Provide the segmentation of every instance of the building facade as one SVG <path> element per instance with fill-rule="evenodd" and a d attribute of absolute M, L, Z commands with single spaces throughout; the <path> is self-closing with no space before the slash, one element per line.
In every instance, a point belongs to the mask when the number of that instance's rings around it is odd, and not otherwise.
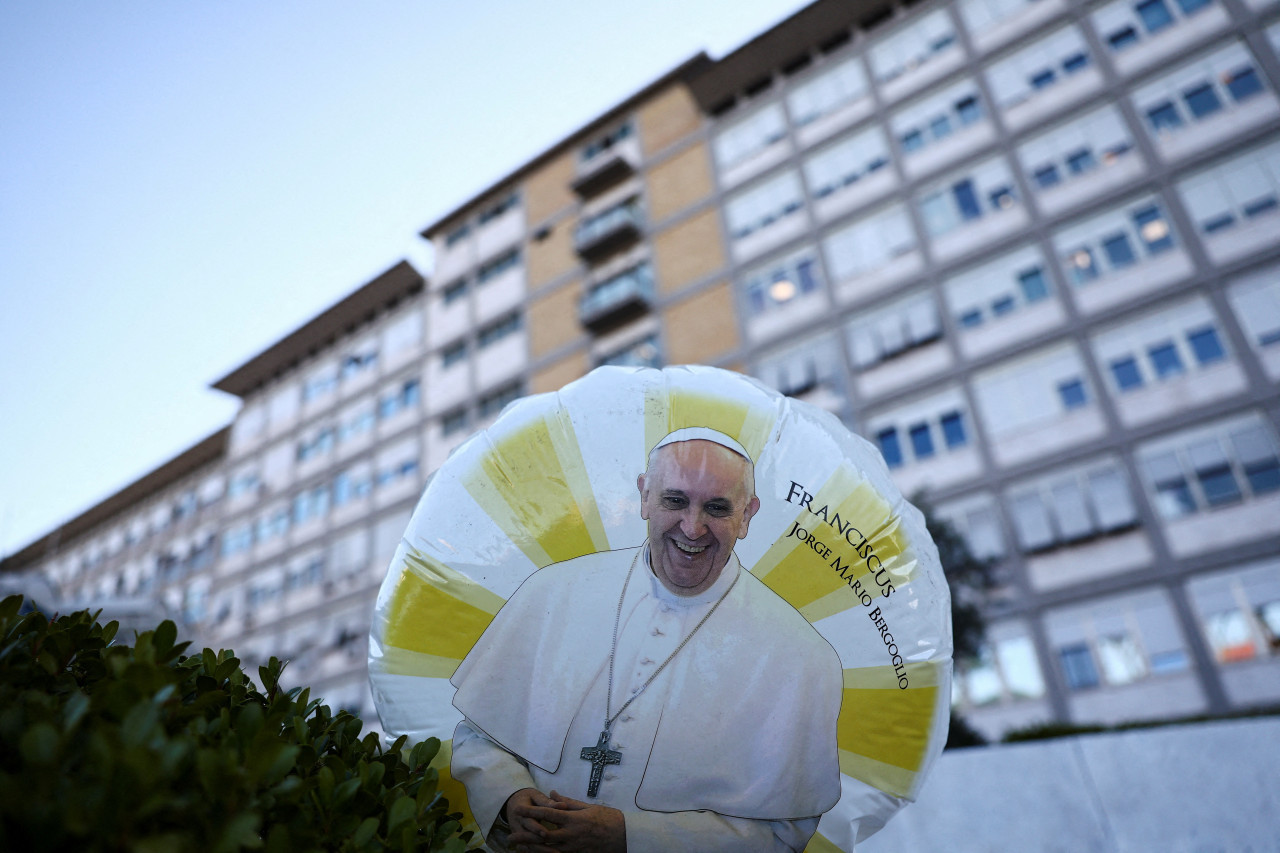
<path fill-rule="evenodd" d="M 230 429 L 185 455 L 7 561 L 10 567 L 40 566 L 65 590 L 83 597 L 145 589 L 184 609 L 193 629 L 246 655 L 293 657 L 294 674 L 345 706 L 367 710 L 363 640 L 378 583 L 428 472 L 518 395 L 554 390 L 599 364 L 707 363 L 744 371 L 832 412 L 879 446 L 905 494 L 922 496 L 998 569 L 986 653 L 959 668 L 956 707 L 990 734 L 1048 719 L 1111 722 L 1280 704 L 1280 2 L 1259 0 L 967 0 L 887 6 L 819 0 L 721 59 L 694 57 L 424 229 L 436 259 L 428 282 L 401 264 L 215 384 L 245 401 Z"/>

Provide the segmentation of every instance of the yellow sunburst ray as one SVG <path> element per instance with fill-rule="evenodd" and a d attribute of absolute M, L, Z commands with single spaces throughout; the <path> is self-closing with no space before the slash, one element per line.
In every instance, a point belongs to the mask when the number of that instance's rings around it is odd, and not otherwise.
<path fill-rule="evenodd" d="M 409 548 L 403 551 L 403 569 L 387 610 L 385 645 L 435 659 L 437 672 L 448 661 L 459 661 L 465 656 L 503 604 L 504 599 L 473 580 L 416 549 Z M 417 663 L 425 665 L 425 659 L 420 658 Z"/>
<path fill-rule="evenodd" d="M 841 711 L 836 725 L 841 771 L 878 789 L 897 796 L 909 796 L 923 767 L 936 714 L 940 713 L 937 704 L 940 681 L 940 665 L 932 662 L 906 663 L 903 669 L 909 688 L 900 689 L 898 672 L 891 666 L 845 669 Z"/>

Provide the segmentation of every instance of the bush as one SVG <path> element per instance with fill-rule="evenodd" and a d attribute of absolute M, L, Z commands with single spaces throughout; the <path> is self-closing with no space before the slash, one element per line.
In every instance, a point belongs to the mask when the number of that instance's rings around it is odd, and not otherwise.
<path fill-rule="evenodd" d="M 13 595 L 0 603 L 0 850 L 155 851 L 385 851 L 465 851 L 471 838 L 438 790 L 438 773 L 428 766 L 440 746 L 434 738 L 405 751 L 404 737 L 386 749 L 375 732 L 360 738 L 361 720 L 345 711 L 335 714 L 303 688 L 280 689 L 282 664 L 275 658 L 258 670 L 263 689 L 256 689 L 230 650 L 186 656 L 171 621 L 138 636 L 133 647 L 112 643 L 117 624 L 100 625 L 86 610 L 51 620 L 38 612 L 19 614 L 22 598 Z"/>

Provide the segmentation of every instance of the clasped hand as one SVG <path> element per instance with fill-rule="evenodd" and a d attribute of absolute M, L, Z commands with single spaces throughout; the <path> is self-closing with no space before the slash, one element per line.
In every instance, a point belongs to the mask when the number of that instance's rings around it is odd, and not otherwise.
<path fill-rule="evenodd" d="M 505 805 L 506 819 L 511 828 L 509 840 L 518 853 L 625 853 L 626 845 L 624 816 L 621 811 L 610 807 L 588 804 L 559 794 L 553 790 L 548 796 L 532 788 L 525 788 L 511 795 Z"/>

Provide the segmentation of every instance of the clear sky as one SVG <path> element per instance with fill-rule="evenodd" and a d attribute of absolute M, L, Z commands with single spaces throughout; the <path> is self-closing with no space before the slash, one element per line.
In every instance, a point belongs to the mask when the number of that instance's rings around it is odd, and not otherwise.
<path fill-rule="evenodd" d="M 238 402 L 207 385 L 403 257 L 429 273 L 429 250 L 417 231 L 572 130 L 701 50 L 719 57 L 803 6 L 801 0 L 653 0 L 642 3 L 390 0 L 358 3 L 331 0 L 193 1 L 11 0 L 0 5 L 0 555 L 13 552 L 232 420 Z"/>

